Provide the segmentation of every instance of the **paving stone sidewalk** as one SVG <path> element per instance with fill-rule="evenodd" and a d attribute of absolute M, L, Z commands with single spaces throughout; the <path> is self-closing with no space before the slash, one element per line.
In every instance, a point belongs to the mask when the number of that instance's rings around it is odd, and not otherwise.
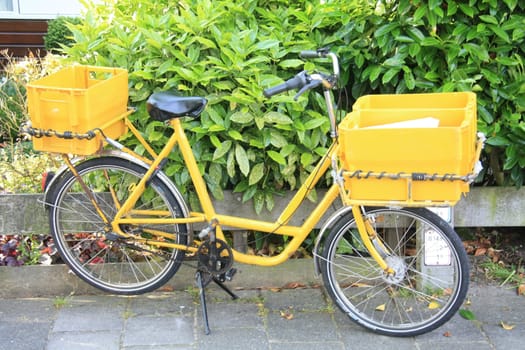
<path fill-rule="evenodd" d="M 470 289 L 467 306 L 477 316 L 475 321 L 466 320 L 458 315 L 439 329 L 427 334 L 412 338 L 394 338 L 376 335 L 352 323 L 327 300 L 322 290 L 317 288 L 274 290 L 237 290 L 240 299 L 233 301 L 219 289 L 210 287 L 207 295 L 211 334 L 205 336 L 197 290 L 192 288 L 185 291 L 158 292 L 132 297 L 105 295 L 72 296 L 64 298 L 48 298 L 0 299 L 0 350 L 23 350 L 102 349 L 106 350 L 165 349 L 340 349 L 477 349 L 523 349 L 525 336 L 525 298 L 508 289 L 502 287 L 472 284 Z M 514 326 L 513 330 L 505 330 L 500 322 Z"/>

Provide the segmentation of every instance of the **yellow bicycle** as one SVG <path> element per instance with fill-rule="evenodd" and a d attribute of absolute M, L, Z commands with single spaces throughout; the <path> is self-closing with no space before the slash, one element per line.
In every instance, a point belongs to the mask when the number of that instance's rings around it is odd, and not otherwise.
<path fill-rule="evenodd" d="M 198 266 L 197 280 L 201 288 L 211 281 L 221 284 L 234 274 L 233 262 L 271 267 L 284 262 L 297 250 L 332 204 L 339 200 L 341 206 L 322 226 L 314 248 L 315 265 L 333 302 L 355 322 L 378 333 L 394 336 L 414 336 L 434 329 L 451 318 L 461 305 L 467 292 L 469 276 L 468 260 L 461 241 L 449 223 L 424 207 L 454 204 L 473 179 L 472 166 L 478 158 L 480 147 L 475 138 L 475 125 L 464 133 L 463 105 L 468 106 L 468 118 L 472 117 L 472 94 L 431 94 L 433 106 L 428 106 L 428 95 L 417 97 L 386 96 L 382 113 L 393 117 L 379 122 L 386 124 L 412 111 L 418 120 L 431 111 L 446 129 L 459 129 L 463 139 L 460 146 L 468 149 L 461 157 L 460 172 L 466 167 L 469 172 L 458 173 L 422 172 L 417 170 L 391 171 L 379 168 L 354 168 L 352 157 L 354 149 L 364 149 L 373 153 L 374 144 L 382 143 L 382 131 L 423 133 L 442 128 L 406 128 L 363 125 L 353 128 L 347 118 L 338 127 L 331 92 L 340 76 L 337 55 L 326 50 L 301 52 L 301 58 L 331 60 L 331 73 L 300 73 L 283 84 L 265 90 L 266 97 L 290 90 L 299 90 L 299 94 L 319 86 L 323 91 L 331 127 L 332 145 L 275 222 L 226 215 L 216 212 L 181 122 L 181 117 L 198 118 L 208 101 L 202 97 L 178 97 L 165 93 L 155 93 L 147 100 L 150 117 L 170 125 L 173 131 L 163 149 L 157 154 L 123 113 L 122 121 L 142 144 L 148 155 L 142 157 L 105 134 L 103 129 L 91 130 L 85 134 L 28 129 L 37 139 L 49 137 L 59 141 L 81 142 L 100 137 L 107 147 L 91 155 L 74 158 L 64 154 L 65 165 L 47 182 L 45 198 L 53 240 L 63 259 L 78 276 L 92 286 L 111 293 L 130 295 L 154 291 L 174 276 L 186 257 L 191 256 Z M 290 237 L 285 249 L 275 256 L 255 256 L 236 251 L 228 244 L 223 231 L 225 227 L 237 228 Z M 162 169 L 175 148 L 182 155 L 200 203 L 200 208 L 189 208 L 179 190 Z M 288 224 L 299 206 L 329 169 L 333 182 L 315 208 L 299 227 Z M 347 139 L 360 130 L 372 133 L 370 143 L 350 147 Z M 425 150 L 423 156 L 430 163 L 441 167 L 443 153 L 427 154 Z M 406 141 L 400 134 L 396 142 L 378 151 L 387 160 L 389 150 Z M 409 167 L 419 162 L 408 157 L 401 165 Z M 400 112 L 395 108 L 404 104 L 413 104 Z M 194 235 L 193 225 L 205 226 Z M 452 98 L 454 106 L 447 106 L 446 98 Z M 370 111 L 362 106 L 361 118 Z"/>

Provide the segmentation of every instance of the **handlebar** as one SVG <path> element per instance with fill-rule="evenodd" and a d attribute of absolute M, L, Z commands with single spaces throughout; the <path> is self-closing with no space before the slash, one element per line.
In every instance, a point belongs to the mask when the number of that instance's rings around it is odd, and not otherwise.
<path fill-rule="evenodd" d="M 299 55 L 301 59 L 302 58 L 317 58 L 324 57 L 324 51 L 318 51 L 320 50 L 314 51 L 306 50 L 308 51 L 301 51 Z"/>
<path fill-rule="evenodd" d="M 288 80 L 284 83 L 273 87 L 268 88 L 263 91 L 264 96 L 268 98 L 275 95 L 286 91 L 300 89 L 307 84 L 306 72 L 301 72 L 294 77 Z"/>
<path fill-rule="evenodd" d="M 279 85 L 265 89 L 263 92 L 264 96 L 268 98 L 275 95 L 286 91 L 295 90 L 300 90 L 293 99 L 297 100 L 299 96 L 308 90 L 315 88 L 320 85 L 323 85 L 326 89 L 330 89 L 334 87 L 339 76 L 339 68 L 338 59 L 336 55 L 326 49 L 319 49 L 315 51 L 308 50 L 300 52 L 299 56 L 302 58 L 321 58 L 328 57 L 332 59 L 333 74 L 329 75 L 317 73 L 311 75 L 304 71 L 299 73 L 294 77 Z"/>

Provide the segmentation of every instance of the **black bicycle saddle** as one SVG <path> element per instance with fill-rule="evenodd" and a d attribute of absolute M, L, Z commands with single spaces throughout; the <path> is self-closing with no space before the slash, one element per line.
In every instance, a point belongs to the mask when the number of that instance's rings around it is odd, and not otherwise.
<path fill-rule="evenodd" d="M 187 116 L 195 118 L 198 117 L 203 110 L 207 103 L 206 99 L 202 97 L 183 97 L 174 95 L 168 92 L 159 92 L 151 94 L 147 102 L 147 109 L 149 114 L 154 120 L 165 121 L 173 118 L 177 118 Z"/>

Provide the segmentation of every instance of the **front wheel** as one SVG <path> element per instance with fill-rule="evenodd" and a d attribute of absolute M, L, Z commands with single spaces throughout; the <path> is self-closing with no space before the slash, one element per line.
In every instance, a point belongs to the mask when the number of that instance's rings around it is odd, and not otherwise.
<path fill-rule="evenodd" d="M 82 181 L 80 181 L 69 171 L 63 174 L 51 190 L 51 199 L 49 204 L 49 216 L 51 233 L 61 257 L 75 274 L 94 287 L 112 293 L 129 295 L 149 292 L 163 285 L 178 271 L 185 254 L 184 250 L 170 248 L 169 243 L 186 245 L 188 240 L 186 225 L 180 224 L 153 223 L 143 224 L 125 224 L 120 227 L 125 236 L 112 232 L 99 213 L 97 207 L 101 210 L 106 218 L 111 221 L 121 206 L 144 175 L 147 169 L 123 159 L 114 157 L 98 157 L 81 163 L 75 167 Z M 179 218 L 184 216 L 183 205 L 158 177 L 154 177 L 125 217 L 129 219 L 144 218 L 160 219 Z"/>
<path fill-rule="evenodd" d="M 367 252 L 359 235 L 353 215 L 349 212 L 334 224 L 325 242 L 321 258 L 321 269 L 325 288 L 337 306 L 354 321 L 366 328 L 378 333 L 393 336 L 413 336 L 428 332 L 440 326 L 452 317 L 461 305 L 467 293 L 469 273 L 468 260 L 461 241 L 451 226 L 431 211 L 421 208 L 392 209 L 388 208 L 375 208 L 366 212 L 366 217 L 375 229 L 380 246 L 386 247 L 387 255 L 383 258 L 396 274 L 386 274 Z"/>

